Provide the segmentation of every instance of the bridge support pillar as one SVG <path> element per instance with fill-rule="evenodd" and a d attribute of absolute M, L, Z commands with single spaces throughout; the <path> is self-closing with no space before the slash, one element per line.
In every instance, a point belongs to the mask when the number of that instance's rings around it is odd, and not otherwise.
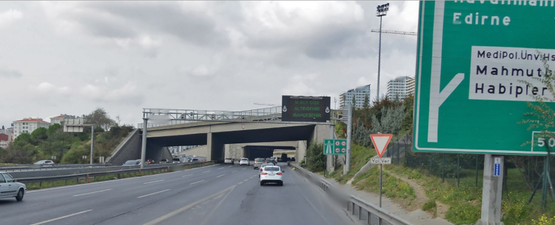
<path fill-rule="evenodd" d="M 207 161 L 211 161 L 212 159 L 213 144 L 213 141 L 212 132 L 208 132 L 207 135 L 207 150 L 206 159 Z"/>

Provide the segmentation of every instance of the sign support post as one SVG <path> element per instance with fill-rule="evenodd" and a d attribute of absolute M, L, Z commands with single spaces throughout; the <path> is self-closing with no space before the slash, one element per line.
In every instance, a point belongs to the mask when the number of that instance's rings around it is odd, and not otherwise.
<path fill-rule="evenodd" d="M 344 170 L 344 175 L 348 173 L 350 168 L 351 148 L 351 140 L 352 120 L 352 107 L 351 103 L 347 103 L 346 106 L 348 107 L 347 110 L 347 149 L 345 165 Z"/>
<path fill-rule="evenodd" d="M 142 169 L 144 168 L 144 164 L 146 151 L 147 131 L 147 125 L 148 119 L 145 114 L 143 120 L 143 130 L 142 139 L 141 156 L 141 160 L 140 169 Z"/>
<path fill-rule="evenodd" d="M 91 128 L 91 142 L 90 159 L 90 164 L 93 165 L 94 161 L 94 125 L 92 125 Z"/>
<path fill-rule="evenodd" d="M 504 175 L 502 171 L 504 166 L 504 156 L 494 156 L 494 157 L 490 154 L 485 154 L 484 163 L 483 189 L 482 198 L 481 219 L 475 225 L 488 225 L 493 224 L 497 225 L 501 225 L 505 224 L 501 221 L 502 199 L 502 191 L 503 179 Z"/>
<path fill-rule="evenodd" d="M 382 158 L 382 157 L 384 153 L 387 149 L 387 147 L 393 135 L 391 134 L 372 134 L 370 136 L 375 149 L 376 150 L 379 157 L 379 158 L 375 159 L 373 158 L 371 159 L 371 163 L 376 164 L 380 164 L 380 176 L 379 183 L 380 187 L 379 196 L 379 207 L 382 207 L 382 178 L 383 164 L 390 164 L 391 162 L 391 158 Z M 383 159 L 385 160 L 380 160 Z"/>

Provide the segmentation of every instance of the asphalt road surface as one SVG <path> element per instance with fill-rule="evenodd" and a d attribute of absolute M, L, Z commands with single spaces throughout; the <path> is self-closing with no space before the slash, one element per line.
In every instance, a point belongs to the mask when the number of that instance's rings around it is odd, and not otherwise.
<path fill-rule="evenodd" d="M 160 224 L 225 225 L 252 225 L 256 224 L 321 225 L 355 224 L 337 204 L 332 202 L 314 185 L 282 163 L 278 163 L 284 170 L 284 186 L 259 186 L 258 171 L 251 166 L 227 165 L 217 165 L 163 174 L 55 188 L 29 191 L 22 202 L 18 202 L 13 199 L 0 200 L 0 224 L 25 225 L 58 224 L 62 225 L 113 224 L 143 224 L 147 225 Z"/>

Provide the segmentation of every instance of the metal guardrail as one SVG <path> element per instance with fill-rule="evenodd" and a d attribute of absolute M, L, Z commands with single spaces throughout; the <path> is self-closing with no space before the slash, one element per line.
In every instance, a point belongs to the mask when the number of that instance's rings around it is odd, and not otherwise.
<path fill-rule="evenodd" d="M 346 206 L 347 211 L 353 215 L 357 216 L 359 220 L 363 220 L 365 224 L 380 225 L 409 225 L 412 224 L 394 215 L 375 205 L 353 195 L 348 195 L 344 193 L 325 180 L 318 177 L 311 172 L 297 165 L 288 163 L 288 165 L 295 168 L 297 172 L 306 177 L 318 186 L 334 200 L 340 203 L 341 205 Z"/>
<path fill-rule="evenodd" d="M 165 171 L 170 172 L 171 170 L 180 169 L 191 168 L 194 166 L 204 166 L 208 164 L 213 164 L 212 160 L 207 162 L 190 163 L 168 164 L 160 164 L 160 166 L 148 168 L 141 169 L 137 167 L 136 168 L 126 169 L 130 167 L 119 167 L 119 170 L 105 171 L 99 172 L 83 173 L 67 175 L 63 175 L 42 177 L 32 177 L 16 178 L 15 181 L 27 184 L 34 183 L 38 183 L 41 188 L 44 182 L 51 182 L 51 184 L 55 181 L 65 181 L 66 186 L 68 181 L 75 179 L 78 184 L 80 180 L 85 180 L 87 183 L 96 181 L 96 177 L 101 176 L 112 175 L 116 175 L 119 179 L 121 174 L 125 174 L 134 173 L 140 176 L 142 172 L 153 171 Z"/>

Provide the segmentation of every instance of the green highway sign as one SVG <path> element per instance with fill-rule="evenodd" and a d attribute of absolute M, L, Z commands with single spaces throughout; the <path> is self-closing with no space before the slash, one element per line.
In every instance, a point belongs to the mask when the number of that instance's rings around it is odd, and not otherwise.
<path fill-rule="evenodd" d="M 534 101 L 534 97 L 551 97 L 551 93 L 537 78 L 554 72 L 546 69 L 544 63 L 555 69 L 555 1 L 547 0 L 528 1 L 522 0 L 456 0 L 454 1 L 420 1 L 419 32 L 417 54 L 414 130 L 414 150 L 422 152 L 533 155 L 546 155 L 546 146 L 555 146 L 555 140 L 539 137 L 540 130 L 528 130 L 528 125 L 518 123 L 527 118 L 524 114 L 532 111 L 525 102 Z M 551 107 L 555 107 L 555 103 L 547 103 Z"/>
<path fill-rule="evenodd" d="M 347 140 L 345 139 L 325 139 L 324 142 L 324 148 L 323 150 L 325 155 L 346 155 L 347 151 Z"/>

